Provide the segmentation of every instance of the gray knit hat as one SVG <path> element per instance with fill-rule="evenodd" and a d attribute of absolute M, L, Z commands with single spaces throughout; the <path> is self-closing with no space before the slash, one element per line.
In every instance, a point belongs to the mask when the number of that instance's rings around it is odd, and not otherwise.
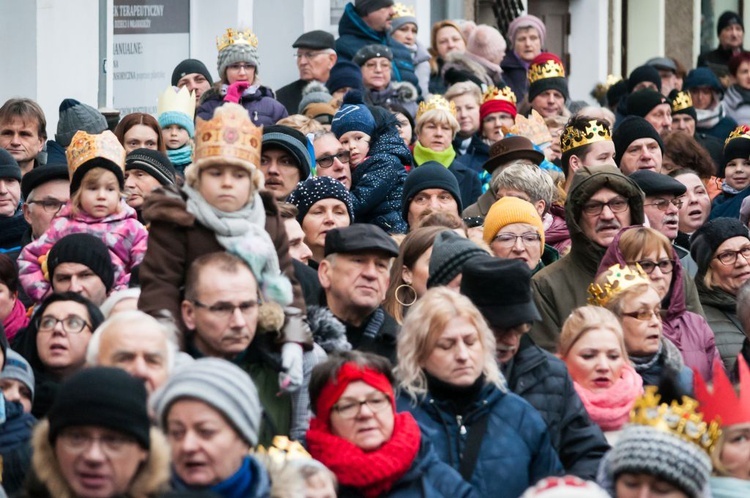
<path fill-rule="evenodd" d="M 202 401 L 221 413 L 243 439 L 253 447 L 257 444 L 261 418 L 262 408 L 257 390 L 248 373 L 229 361 L 217 358 L 202 358 L 176 369 L 166 383 L 152 395 L 150 402 L 151 408 L 157 415 L 157 419 L 163 430 L 166 428 L 166 420 L 173 402 L 186 398 Z"/>
<path fill-rule="evenodd" d="M 34 398 L 35 382 L 35 378 L 34 373 L 26 359 L 18 353 L 11 349 L 7 349 L 5 365 L 2 371 L 0 371 L 0 379 L 7 379 L 16 380 L 27 386 L 31 393 L 32 402 Z"/>
<path fill-rule="evenodd" d="M 247 43 L 234 43 L 226 47 L 219 51 L 217 65 L 218 70 L 221 80 L 226 83 L 226 69 L 229 65 L 240 62 L 245 62 L 254 66 L 257 74 L 259 66 L 259 56 L 257 48 L 251 44 Z"/>
<path fill-rule="evenodd" d="M 426 286 L 430 288 L 449 284 L 455 277 L 462 273 L 464 265 L 473 257 L 480 255 L 487 255 L 486 251 L 467 238 L 461 236 L 452 230 L 448 230 L 438 234 L 434 242 L 429 264 L 429 275 Z"/>
<path fill-rule="evenodd" d="M 82 130 L 90 134 L 99 134 L 108 129 L 107 122 L 105 118 L 97 109 L 73 99 L 68 98 L 63 100 L 59 107 L 59 119 L 55 139 L 62 147 L 67 148 L 76 132 Z"/>

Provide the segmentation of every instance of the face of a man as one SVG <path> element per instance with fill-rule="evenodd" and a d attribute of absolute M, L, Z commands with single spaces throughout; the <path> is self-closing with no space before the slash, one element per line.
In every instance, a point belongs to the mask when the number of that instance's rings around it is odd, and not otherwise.
<path fill-rule="evenodd" d="M 365 23 L 376 32 L 383 32 L 391 28 L 391 19 L 396 11 L 393 6 L 388 6 L 371 12 L 366 16 L 361 17 Z"/>
<path fill-rule="evenodd" d="M 289 255 L 293 258 L 305 264 L 307 264 L 312 254 L 310 247 L 304 242 L 305 234 L 300 224 L 294 217 L 290 219 L 285 219 L 284 222 L 289 243 Z"/>
<path fill-rule="evenodd" d="M 289 153 L 283 149 L 275 148 L 264 148 L 261 155 L 261 169 L 264 175 L 265 181 L 265 188 L 273 193 L 277 200 L 285 199 L 297 185 L 300 180 L 300 171 L 296 159 Z"/>
<path fill-rule="evenodd" d="M 389 284 L 390 256 L 380 252 L 363 252 L 350 254 L 336 254 L 333 261 L 323 260 L 319 267 L 319 278 L 326 295 L 328 305 L 335 315 L 345 319 L 351 316 L 362 318 L 366 317 L 378 307 L 385 298 L 385 293 Z"/>
<path fill-rule="evenodd" d="M 161 329 L 144 323 L 136 326 L 128 326 L 121 322 L 107 328 L 101 338 L 97 360 L 97 365 L 121 368 L 137 378 L 143 380 L 149 394 L 153 392 L 165 382 L 169 374 L 167 361 L 168 357 L 167 339 Z"/>
<path fill-rule="evenodd" d="M 671 130 L 672 125 L 671 106 L 667 103 L 656 105 L 644 118 L 659 132 Z"/>
<path fill-rule="evenodd" d="M 66 262 L 58 265 L 55 269 L 51 284 L 54 292 L 74 292 L 82 295 L 90 300 L 99 307 L 103 303 L 107 296 L 107 291 L 105 286 L 101 279 L 96 273 L 88 267 L 79 263 Z"/>
<path fill-rule="evenodd" d="M 43 148 L 44 140 L 38 133 L 39 124 L 36 119 L 22 119 L 21 117 L 15 116 L 5 122 L 0 124 L 0 146 L 8 151 L 16 160 L 24 171 L 30 168 L 31 163 Z"/>
<path fill-rule="evenodd" d="M 611 189 L 603 188 L 598 191 L 583 205 L 580 217 L 579 224 L 584 235 L 595 243 L 603 247 L 608 247 L 620 229 L 631 225 L 631 217 L 628 199 Z"/>
<path fill-rule="evenodd" d="M 300 80 L 309 81 L 315 80 L 321 82 L 326 82 L 329 77 L 331 69 L 336 61 L 336 55 L 319 50 L 301 47 L 297 49 L 296 59 Z"/>
<path fill-rule="evenodd" d="M 200 98 L 204 92 L 210 89 L 211 85 L 203 75 L 199 73 L 191 73 L 180 78 L 177 85 L 179 88 L 186 87 L 190 92 L 195 91 L 196 104 L 198 104 Z"/>
<path fill-rule="evenodd" d="M 615 156 L 615 149 L 614 142 L 608 140 L 592 143 L 586 154 L 579 158 L 581 163 L 579 167 L 582 167 L 598 165 L 611 165 L 616 167 L 614 156 Z"/>
<path fill-rule="evenodd" d="M 627 176 L 638 170 L 648 169 L 658 173 L 661 172 L 662 164 L 662 152 L 657 141 L 652 138 L 642 138 L 635 140 L 628 145 L 623 155 L 619 166 L 621 171 Z"/>
<path fill-rule="evenodd" d="M 679 113 L 681 114 L 674 114 L 672 117 L 672 129 L 674 130 L 683 132 L 691 136 L 695 135 L 695 128 L 696 124 L 694 119 L 690 115 Z"/>
<path fill-rule="evenodd" d="M 314 141 L 314 149 L 317 166 L 316 172 L 318 176 L 329 176 L 343 183 L 348 191 L 351 187 L 351 171 L 349 161 L 349 156 L 341 157 L 342 154 L 347 152 L 333 134 L 326 134 Z M 327 164 L 329 159 L 332 161 L 330 166 L 324 166 L 321 161 Z"/>
<path fill-rule="evenodd" d="M 679 211 L 682 201 L 677 199 L 673 194 L 661 194 L 646 197 L 644 205 L 644 213 L 648 220 L 650 227 L 660 232 L 667 237 L 670 241 L 676 239 L 679 228 Z"/>
<path fill-rule="evenodd" d="M 24 218 L 31 227 L 33 237 L 38 239 L 47 229 L 52 219 L 58 214 L 64 203 L 69 201 L 70 196 L 69 191 L 69 182 L 66 180 L 53 180 L 40 185 L 30 192 L 29 198 L 25 202 L 23 206 Z"/>
<path fill-rule="evenodd" d="M 458 214 L 458 205 L 454 197 L 448 191 L 438 188 L 430 188 L 418 192 L 410 202 L 407 216 L 410 227 L 415 227 L 421 218 L 423 213 L 429 209 L 433 212 L 444 212 L 452 214 Z"/>
<path fill-rule="evenodd" d="M 125 180 L 125 188 L 127 195 L 127 204 L 135 209 L 140 208 L 143 204 L 145 200 L 153 190 L 161 185 L 157 179 L 145 171 L 140 169 L 132 169 L 124 172 Z"/>
<path fill-rule="evenodd" d="M 557 90 L 549 89 L 537 95 L 531 102 L 531 107 L 535 110 L 544 118 L 553 116 L 562 115 L 563 110 L 565 103 L 565 98 L 562 93 Z"/>
<path fill-rule="evenodd" d="M 21 188 L 20 183 L 18 180 L 10 178 L 0 178 L 0 218 L 13 216 L 17 210 L 21 194 Z"/>
<path fill-rule="evenodd" d="M 743 42 L 744 32 L 743 28 L 738 23 L 733 23 L 723 29 L 719 35 L 719 41 L 721 46 L 726 49 L 736 49 L 741 47 Z"/>

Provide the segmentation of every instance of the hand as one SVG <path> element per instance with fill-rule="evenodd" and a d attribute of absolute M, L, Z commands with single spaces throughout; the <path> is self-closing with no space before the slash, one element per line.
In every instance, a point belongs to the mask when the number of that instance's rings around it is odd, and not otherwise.
<path fill-rule="evenodd" d="M 227 92 L 223 100 L 227 102 L 239 103 L 244 91 L 249 87 L 250 83 L 247 81 L 238 81 L 233 83 L 228 87 Z"/>
<path fill-rule="evenodd" d="M 303 381 L 303 351 L 302 346 L 296 343 L 286 343 L 282 345 L 281 359 L 282 357 L 282 371 L 279 375 L 279 384 L 281 391 L 289 393 L 297 391 L 302 385 Z"/>

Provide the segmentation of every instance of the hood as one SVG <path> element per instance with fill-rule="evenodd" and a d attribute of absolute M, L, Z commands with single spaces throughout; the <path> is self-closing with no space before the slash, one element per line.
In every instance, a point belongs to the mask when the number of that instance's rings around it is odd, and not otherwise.
<path fill-rule="evenodd" d="M 698 271 L 694 278 L 700 301 L 703 306 L 712 306 L 724 312 L 735 314 L 737 304 L 736 297 L 718 288 L 711 288 L 707 287 L 704 280 L 705 276 L 705 272 Z"/>
<path fill-rule="evenodd" d="M 446 55 L 444 59 L 444 63 L 441 69 L 441 74 L 443 78 L 450 69 L 470 74 L 477 78 L 484 84 L 489 86 L 494 84 L 491 76 L 487 69 L 479 61 L 477 57 L 472 55 L 467 52 L 461 52 L 455 51 Z M 499 76 L 502 71 L 499 66 L 495 66 L 495 70 Z M 486 64 L 491 64 L 487 60 Z"/>
<path fill-rule="evenodd" d="M 377 44 L 388 45 L 387 40 L 387 35 L 384 33 L 378 33 L 366 24 L 355 10 L 352 2 L 347 3 L 343 14 L 339 22 L 339 38 L 348 35 L 360 38 L 366 38 Z"/>
<path fill-rule="evenodd" d="M 156 188 L 145 200 L 142 209 L 142 216 L 147 223 L 154 221 L 161 221 L 170 222 L 183 227 L 188 227 L 193 225 L 196 217 L 187 211 L 186 202 L 181 193 L 173 186 Z"/>

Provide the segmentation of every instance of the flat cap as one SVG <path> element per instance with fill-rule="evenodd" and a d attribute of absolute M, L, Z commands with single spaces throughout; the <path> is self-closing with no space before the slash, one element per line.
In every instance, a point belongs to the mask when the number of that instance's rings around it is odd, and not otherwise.
<path fill-rule="evenodd" d="M 685 194 L 686 188 L 682 183 L 667 175 L 662 174 L 649 170 L 639 170 L 628 176 L 636 183 L 646 196 L 665 194 L 671 194 L 678 196 Z"/>
<path fill-rule="evenodd" d="M 306 48 L 322 50 L 325 49 L 334 49 L 335 41 L 334 37 L 331 33 L 321 30 L 316 30 L 304 33 L 292 44 L 292 48 Z"/>
<path fill-rule="evenodd" d="M 324 256 L 336 253 L 375 252 L 379 251 L 384 252 L 393 257 L 398 256 L 399 250 L 396 242 L 379 227 L 375 225 L 364 223 L 359 223 L 346 227 L 333 229 L 326 234 Z"/>
<path fill-rule="evenodd" d="M 45 183 L 55 180 L 62 180 L 69 181 L 69 176 L 67 164 L 47 164 L 33 169 L 24 175 L 21 181 L 21 189 L 24 200 L 28 198 L 32 190 Z"/>

